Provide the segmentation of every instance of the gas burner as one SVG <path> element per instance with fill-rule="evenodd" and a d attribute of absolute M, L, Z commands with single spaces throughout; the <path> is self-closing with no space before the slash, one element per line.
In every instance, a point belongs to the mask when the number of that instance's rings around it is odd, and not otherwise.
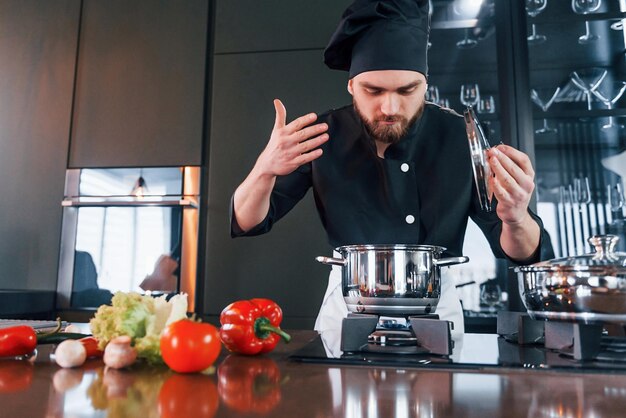
<path fill-rule="evenodd" d="M 368 343 L 383 346 L 417 346 L 417 339 L 410 330 L 376 330 L 368 336 Z"/>
<path fill-rule="evenodd" d="M 451 354 L 454 345 L 451 336 L 452 322 L 441 320 L 435 315 L 427 315 L 416 317 L 409 317 L 402 321 L 393 319 L 381 318 L 375 315 L 357 314 L 351 314 L 342 321 L 341 350 L 348 353 L 365 352 L 400 354 L 433 354 L 446 356 Z"/>
<path fill-rule="evenodd" d="M 566 358 L 570 358 L 579 361 L 602 361 L 626 363 L 626 340 L 623 327 L 617 327 L 613 324 L 607 325 L 534 320 L 526 314 L 518 312 L 498 312 L 497 325 L 497 333 L 506 340 L 522 346 L 539 345 L 551 350 Z M 614 334 L 609 336 L 607 330 Z"/>

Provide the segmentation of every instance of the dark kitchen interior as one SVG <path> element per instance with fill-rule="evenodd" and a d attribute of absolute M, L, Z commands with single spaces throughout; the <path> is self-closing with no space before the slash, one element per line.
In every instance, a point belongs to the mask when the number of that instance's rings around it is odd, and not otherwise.
<path fill-rule="evenodd" d="M 183 273 L 192 276 L 193 311 L 203 320 L 218 326 L 220 311 L 234 300 L 264 297 L 277 301 L 284 311 L 283 329 L 312 330 L 327 285 L 329 268 L 315 261 L 315 257 L 333 255 L 310 192 L 268 235 L 235 239 L 230 238 L 229 210 L 232 193 L 249 172 L 269 138 L 274 121 L 273 99 L 280 98 L 286 106 L 288 120 L 309 112 L 319 113 L 351 103 L 346 73 L 327 69 L 322 60 L 323 50 L 350 0 L 187 0 L 183 2 L 167 0 L 0 0 L 0 300 L 0 318 L 87 322 L 97 307 L 62 303 L 59 288 L 70 289 L 72 268 L 63 265 L 73 247 L 63 240 L 77 231 L 68 227 L 66 208 L 68 172 L 83 170 L 126 170 L 124 181 L 144 176 L 141 170 L 199 168 L 199 192 L 193 204 L 195 236 L 185 250 L 198 255 Z M 526 0 L 432 0 L 428 100 L 462 113 L 467 104 L 474 105 L 490 145 L 509 144 L 530 155 L 535 171 L 535 194 L 530 207 L 543 218 L 557 258 L 582 256 L 594 250 L 587 237 L 608 234 L 619 236 L 616 251 L 626 251 L 625 189 L 626 171 L 626 0 Z M 518 322 L 518 314 L 526 311 L 517 274 L 505 260 L 496 260 L 480 232 L 469 226 L 464 251 L 471 263 L 449 269 L 464 308 L 465 332 L 486 335 L 502 334 L 502 318 Z M 546 364 L 557 370 L 593 372 L 593 365 L 571 364 L 541 349 L 505 349 L 502 341 L 478 339 L 487 348 L 500 349 L 500 359 L 475 360 L 482 367 L 538 368 Z M 178 201 L 162 204 L 172 208 L 164 248 L 181 246 L 184 222 Z M 297 361 L 312 364 L 329 362 L 318 336 L 313 347 L 296 338 Z M 614 402 L 625 406 L 624 362 L 617 366 L 598 366 L 615 379 Z M 513 386 L 529 387 L 522 376 L 497 382 L 498 394 L 518 405 Z M 343 364 L 388 364 L 359 354 Z M 576 343 L 576 359 L 585 361 L 586 337 Z M 473 368 L 475 352 L 453 362 Z M 466 399 L 460 409 L 445 411 L 452 416 L 468 416 Z M 400 360 L 390 367 L 417 367 L 413 362 Z M 480 90 L 474 97 L 464 96 L 462 87 Z M 498 293 L 495 301 L 482 297 L 494 287 Z M 508 341 L 523 337 L 507 328 Z M 577 382 L 579 388 L 590 384 L 583 374 Z M 603 330 L 591 327 L 580 332 L 599 334 Z M 545 402 L 540 392 L 533 392 L 534 401 Z M 552 333 L 567 332 L 555 325 Z M 375 382 L 391 382 L 376 375 Z M 156 182 L 145 176 L 148 187 Z"/>
<path fill-rule="evenodd" d="M 213 321 L 230 300 L 263 295 L 281 301 L 289 326 L 311 328 L 325 288 L 328 269 L 313 260 L 330 252 L 310 195 L 267 235 L 235 241 L 229 238 L 228 211 L 231 194 L 250 169 L 267 140 L 273 121 L 272 98 L 282 98 L 291 117 L 311 111 L 320 112 L 349 103 L 345 73 L 327 70 L 319 57 L 347 1 L 303 5 L 298 2 L 277 2 L 269 14 L 266 5 L 254 1 L 220 2 L 113 2 L 67 1 L 39 3 L 3 1 L 3 29 L 12 37 L 1 46 L 5 59 L 3 124 L 3 201 L 0 221 L 2 236 L 15 237 L 0 244 L 1 289 L 30 291 L 43 301 L 32 314 L 53 312 L 59 259 L 63 182 L 67 168 L 200 166 L 202 171 L 197 311 Z M 619 175 L 602 167 L 601 159 L 624 151 L 624 136 L 621 130 L 601 129 L 611 115 L 620 116 L 621 98 L 609 109 L 593 95 L 589 111 L 584 96 L 568 79 L 572 70 L 595 67 L 609 69 L 612 80 L 623 78 L 623 33 L 608 27 L 620 16 L 617 2 L 604 2 L 600 13 L 590 17 L 591 27 L 610 40 L 593 49 L 575 42 L 587 16 L 572 14 L 566 2 L 552 2 L 534 19 L 550 42 L 534 46 L 523 43 L 524 25 L 531 25 L 523 8 L 503 2 L 483 8 L 484 17 L 470 30 L 480 46 L 463 50 L 454 45 L 464 39 L 467 22 L 450 1 L 435 1 L 429 58 L 430 84 L 438 87 L 439 101 L 460 112 L 459 87 L 465 83 L 478 83 L 482 97 L 494 97 L 494 113 L 478 113 L 494 143 L 503 142 L 517 146 L 535 158 L 538 202 L 553 206 L 546 210 L 558 218 L 559 187 L 573 184 L 574 180 L 587 177 L 596 211 L 586 211 L 588 232 L 609 232 L 611 216 L 606 206 L 608 185 L 618 183 Z M 509 295 L 509 309 L 523 311 L 514 276 L 504 261 L 496 263 L 480 281 L 495 278 Z M 521 90 L 559 88 L 563 91 L 544 115 L 557 132 L 532 135 L 542 125 L 544 114 Z M 551 235 L 557 256 L 587 252 L 582 235 L 565 250 L 563 232 Z M 495 327 L 494 322 L 470 317 L 467 327 Z M 5 315 L 20 314 L 7 304 Z M 485 259 L 493 258 L 485 247 Z"/>

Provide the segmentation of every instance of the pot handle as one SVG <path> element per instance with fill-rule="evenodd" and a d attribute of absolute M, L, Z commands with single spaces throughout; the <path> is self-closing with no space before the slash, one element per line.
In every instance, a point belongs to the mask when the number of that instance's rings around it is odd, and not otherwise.
<path fill-rule="evenodd" d="M 348 260 L 340 258 L 335 258 L 322 256 L 318 256 L 315 260 L 323 264 L 330 265 L 334 265 L 343 266 L 347 265 L 348 261 Z"/>
<path fill-rule="evenodd" d="M 435 259 L 433 260 L 434 264 L 440 267 L 443 266 L 447 266 L 451 265 L 467 263 L 469 261 L 469 257 L 465 256 L 460 256 L 462 257 L 452 257 L 439 259 Z"/>

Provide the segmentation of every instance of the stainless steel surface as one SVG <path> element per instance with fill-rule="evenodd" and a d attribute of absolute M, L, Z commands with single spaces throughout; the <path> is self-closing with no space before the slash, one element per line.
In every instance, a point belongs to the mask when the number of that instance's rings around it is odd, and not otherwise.
<path fill-rule="evenodd" d="M 488 212 L 492 211 L 491 202 L 492 193 L 491 193 L 488 180 L 491 176 L 491 170 L 486 157 L 486 152 L 490 147 L 485 135 L 472 107 L 468 106 L 464 112 L 464 116 L 473 169 L 475 183 L 480 203 L 481 209 Z"/>
<path fill-rule="evenodd" d="M 607 322 L 626 323 L 626 254 L 613 251 L 619 238 L 611 235 L 590 237 L 588 242 L 596 248 L 595 253 L 580 256 L 557 259 L 515 268 L 518 275 L 518 283 L 525 307 L 533 318 L 541 319 L 573 321 L 587 323 L 600 323 Z"/>
<path fill-rule="evenodd" d="M 462 257 L 452 257 L 440 259 L 435 259 L 433 260 L 436 265 L 440 267 L 466 263 L 469 261 L 469 257 L 465 256 L 460 256 Z"/>
<path fill-rule="evenodd" d="M 119 197 L 93 198 L 95 197 L 81 198 L 70 198 L 64 199 L 61 203 L 63 207 L 137 207 L 154 206 L 159 207 L 182 206 L 198 207 L 198 202 L 195 198 L 179 196 L 145 196 L 141 198 Z"/>
<path fill-rule="evenodd" d="M 398 316 L 426 314 L 434 311 L 438 303 L 441 289 L 440 267 L 463 263 L 469 261 L 468 257 L 439 258 L 446 248 L 426 245 L 353 245 L 336 248 L 342 258 L 317 257 L 317 261 L 326 264 L 342 266 L 342 289 L 347 308 L 351 312 Z"/>

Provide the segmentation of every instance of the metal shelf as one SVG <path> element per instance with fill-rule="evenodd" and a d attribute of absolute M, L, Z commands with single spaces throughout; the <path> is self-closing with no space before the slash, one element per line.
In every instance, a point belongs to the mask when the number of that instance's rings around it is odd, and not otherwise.
<path fill-rule="evenodd" d="M 111 197 L 86 197 L 66 198 L 61 203 L 63 207 L 151 207 L 187 207 L 198 208 L 198 203 L 195 197 L 182 197 L 175 199 L 170 198 L 166 199 L 162 197 L 129 198 Z"/>

